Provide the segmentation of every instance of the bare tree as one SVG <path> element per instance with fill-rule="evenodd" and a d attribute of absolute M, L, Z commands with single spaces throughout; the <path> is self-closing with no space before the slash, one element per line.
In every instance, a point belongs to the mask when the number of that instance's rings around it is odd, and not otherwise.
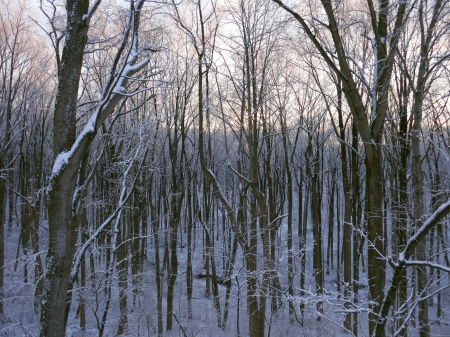
<path fill-rule="evenodd" d="M 328 22 L 324 24 L 327 34 L 321 33 L 317 28 L 316 19 L 313 13 L 311 22 L 279 0 L 272 0 L 294 17 L 300 25 L 319 53 L 321 57 L 331 68 L 342 82 L 342 89 L 363 143 L 365 151 L 367 232 L 368 250 L 368 274 L 370 299 L 373 312 L 369 314 L 369 330 L 372 334 L 375 328 L 376 314 L 380 309 L 384 291 L 386 264 L 383 256 L 385 249 L 384 235 L 380 235 L 383 231 L 383 184 L 382 149 L 383 129 L 388 108 L 388 96 L 394 60 L 397 53 L 398 42 L 407 13 L 408 2 L 399 3 L 393 15 L 390 1 L 382 1 L 376 11 L 373 1 L 368 1 L 367 6 L 371 27 L 373 54 L 373 66 L 374 72 L 372 86 L 362 77 L 363 82 L 372 101 L 371 115 L 367 114 L 364 102 L 359 90 L 351 65 L 353 61 L 343 41 L 341 26 L 338 19 L 339 5 L 327 0 L 320 1 Z M 334 51 L 333 56 L 328 48 L 327 38 L 331 39 Z M 363 31 L 364 36 L 369 32 Z"/>
<path fill-rule="evenodd" d="M 65 311 L 71 264 L 66 262 L 72 260 L 75 250 L 79 195 L 85 186 L 76 186 L 80 166 L 98 130 L 126 93 L 125 89 L 132 75 L 147 65 L 148 58 L 138 62 L 139 49 L 138 38 L 140 14 L 144 1 L 132 1 L 128 26 L 112 66 L 110 75 L 102 93 L 100 101 L 94 113 L 78 136 L 76 136 L 76 120 L 78 89 L 85 48 L 88 38 L 88 30 L 90 22 L 101 1 L 96 1 L 90 6 L 88 0 L 73 0 L 66 3 L 67 22 L 64 46 L 60 62 L 58 64 L 58 88 L 55 106 L 53 125 L 53 142 L 54 164 L 47 191 L 47 199 L 49 222 L 49 248 L 47 256 L 47 268 L 40 320 L 40 336 L 65 336 Z"/>
<path fill-rule="evenodd" d="M 35 276 L 37 288 L 36 295 L 40 295 L 42 291 L 42 263 L 39 253 L 39 242 L 38 233 L 40 202 L 44 162 L 40 159 L 44 154 L 44 139 L 46 135 L 46 118 L 44 112 L 49 101 L 49 95 L 52 89 L 52 83 L 50 77 L 41 69 L 45 67 L 51 67 L 47 51 L 37 52 L 38 45 L 41 41 L 33 34 L 26 13 L 27 8 L 24 2 L 14 3 L 10 1 L 6 1 L 1 4 L 0 27 L 0 119 L 1 132 L 0 153 L 0 167 L 1 173 L 0 188 L 0 315 L 3 314 L 4 301 L 3 297 L 4 273 L 5 269 L 4 260 L 4 230 L 7 221 L 9 233 L 13 227 L 13 217 L 19 207 L 21 218 L 17 217 L 16 221 L 21 223 L 21 239 L 19 244 L 27 257 L 30 245 L 35 256 Z M 24 280 L 28 281 L 28 262 L 24 269 Z M 35 159 L 36 166 L 27 165 Z M 23 171 L 22 176 L 18 176 L 17 169 Z M 44 83 L 48 81 L 46 88 Z"/>

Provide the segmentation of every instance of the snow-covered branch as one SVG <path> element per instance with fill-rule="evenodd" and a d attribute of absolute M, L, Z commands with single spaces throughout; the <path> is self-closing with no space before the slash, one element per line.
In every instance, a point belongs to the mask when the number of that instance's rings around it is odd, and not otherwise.
<path fill-rule="evenodd" d="M 405 265 L 408 266 L 427 266 L 434 269 L 439 269 L 445 272 L 450 273 L 450 267 L 443 266 L 443 265 L 427 261 L 404 261 Z"/>
<path fill-rule="evenodd" d="M 399 263 L 405 262 L 412 254 L 419 243 L 430 231 L 433 227 L 439 223 L 450 211 L 450 200 L 449 200 L 438 208 L 424 223 L 421 227 L 408 241 L 404 251 L 400 254 L 399 259 Z"/>
<path fill-rule="evenodd" d="M 131 43 L 121 69 L 115 74 L 111 72 L 110 79 L 106 82 L 111 84 L 103 92 L 102 97 L 95 111 L 89 119 L 83 129 L 77 137 L 70 150 L 59 153 L 56 158 L 53 166 L 49 188 L 50 191 L 52 187 L 52 182 L 61 172 L 67 165 L 72 164 L 76 165 L 81 158 L 84 151 L 95 136 L 96 132 L 107 116 L 111 114 L 121 99 L 127 95 L 125 89 L 129 81 L 135 73 L 144 68 L 150 60 L 146 57 L 137 63 L 137 59 L 139 54 L 138 45 L 138 24 L 140 12 L 144 1 L 138 1 L 132 14 L 129 24 L 131 28 Z M 123 45 L 127 42 L 128 36 L 127 33 L 124 38 Z"/>
<path fill-rule="evenodd" d="M 88 11 L 83 17 L 88 26 L 93 15 L 99 6 L 102 0 L 96 0 L 91 6 Z"/>
<path fill-rule="evenodd" d="M 431 267 L 443 267 L 443 266 L 420 261 L 407 261 L 412 255 L 416 248 L 419 244 L 431 230 L 435 226 L 446 216 L 450 213 L 450 200 L 449 200 L 438 208 L 424 223 L 420 228 L 408 241 L 404 250 L 399 254 L 398 263 L 391 263 L 395 270 L 389 287 L 384 298 L 374 332 L 373 336 L 381 336 L 384 330 L 384 329 L 390 309 L 395 299 L 398 288 L 398 285 L 401 279 L 403 270 L 406 266 L 410 265 L 425 264 Z"/>
<path fill-rule="evenodd" d="M 127 187 L 128 176 L 133 166 L 137 160 L 142 154 L 139 146 L 136 150 L 133 159 L 129 163 L 124 173 L 122 180 L 122 187 L 120 195 L 118 204 L 113 212 L 98 228 L 80 248 L 76 254 L 75 257 L 70 277 L 70 284 L 73 285 L 77 276 L 80 267 L 81 261 L 86 251 L 96 239 L 100 234 L 120 213 L 132 194 L 138 175 L 136 175 L 130 187 Z M 145 160 L 147 151 L 146 151 L 140 163 L 139 168 L 142 167 Z"/>
<path fill-rule="evenodd" d="M 370 86 L 369 82 L 366 77 L 365 74 L 364 70 L 357 62 L 352 56 L 346 55 L 346 56 L 349 60 L 353 62 L 353 63 L 356 67 L 357 68 L 359 73 L 359 77 L 366 88 L 370 90 Z"/>

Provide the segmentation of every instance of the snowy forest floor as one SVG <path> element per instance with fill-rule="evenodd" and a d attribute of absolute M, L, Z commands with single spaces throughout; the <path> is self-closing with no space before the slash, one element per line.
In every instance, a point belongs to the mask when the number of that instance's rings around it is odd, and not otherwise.
<path fill-rule="evenodd" d="M 237 257 L 233 282 L 229 317 L 225 331 L 217 329 L 217 316 L 212 297 L 205 297 L 205 278 L 194 277 L 204 273 L 202 258 L 201 242 L 197 242 L 194 254 L 193 319 L 187 319 L 186 272 L 187 250 L 180 241 L 178 260 L 179 265 L 174 306 L 174 312 L 178 321 L 174 321 L 174 330 L 163 335 L 168 337 L 183 336 L 183 331 L 189 337 L 215 336 L 219 337 L 232 336 L 248 336 L 248 322 L 246 304 L 246 294 L 245 273 L 242 256 Z M 6 233 L 5 308 L 5 316 L 0 319 L 0 336 L 37 336 L 39 324 L 39 306 L 34 301 L 33 255 L 29 253 L 27 259 L 21 251 L 17 260 L 17 246 L 20 234 L 20 227 L 15 227 Z M 266 315 L 266 337 L 295 336 L 312 337 L 349 335 L 342 329 L 343 315 L 341 311 L 343 307 L 337 289 L 336 269 L 331 269 L 325 278 L 324 312 L 319 322 L 315 308 L 318 299 L 314 293 L 314 278 L 309 271 L 306 285 L 307 295 L 301 298 L 305 303 L 305 314 L 301 326 L 298 321 L 290 325 L 287 298 L 283 295 L 283 306 L 274 314 L 270 315 L 270 301 Z M 124 336 L 157 336 L 157 307 L 155 278 L 154 243 L 149 239 L 148 257 L 144 269 L 139 295 L 133 307 L 132 295 L 128 296 L 128 333 Z M 104 270 L 97 270 L 94 281 L 84 290 L 87 301 L 87 327 L 84 331 L 79 328 L 79 319 L 76 313 L 78 307 L 79 289 L 75 290 L 74 299 L 68 321 L 67 336 L 79 337 L 88 336 L 98 336 L 97 320 L 103 312 L 104 304 Z M 450 292 L 448 288 L 442 295 L 443 319 L 437 321 L 435 305 L 430 304 L 430 324 L 431 336 L 450 336 Z M 115 336 L 119 320 L 119 306 L 117 277 L 115 275 L 112 284 L 113 293 L 104 336 Z M 362 312 L 359 316 L 359 336 L 368 336 L 367 327 L 367 314 Z M 360 303 L 364 303 L 367 296 L 367 288 L 364 284 L 364 273 L 361 278 Z M 225 286 L 219 286 L 222 312 L 225 293 Z M 411 324 L 408 331 L 409 336 L 417 336 L 419 331 Z M 220 249 L 218 246 L 215 251 L 217 266 L 220 271 Z M 280 258 L 278 269 L 287 268 L 287 260 Z M 312 263 L 312 245 L 307 252 L 308 264 Z M 165 299 L 166 287 L 163 296 L 163 316 L 166 312 Z M 28 266 L 28 278 L 26 283 L 24 275 L 25 266 Z M 281 279 L 282 291 L 286 290 L 286 280 Z M 45 238 L 45 228 L 41 237 Z M 40 247 L 46 247 L 44 242 Z M 312 268 L 306 267 L 310 272 Z"/>

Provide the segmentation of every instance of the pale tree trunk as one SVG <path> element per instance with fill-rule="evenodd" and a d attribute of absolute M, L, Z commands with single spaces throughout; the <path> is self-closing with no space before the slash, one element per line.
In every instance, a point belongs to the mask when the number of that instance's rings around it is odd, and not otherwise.
<path fill-rule="evenodd" d="M 433 187 L 431 199 L 431 205 L 432 209 L 438 209 L 439 206 L 444 203 L 444 189 L 441 178 L 442 172 L 440 169 L 441 155 L 440 149 L 433 148 L 431 152 L 432 160 L 428 156 L 427 161 L 429 162 L 430 182 Z M 435 263 L 440 264 L 445 261 L 446 266 L 450 268 L 450 265 L 447 253 L 447 246 L 445 237 L 446 229 L 446 222 L 440 222 L 435 230 L 436 234 L 436 253 L 431 252 L 429 253 L 435 256 Z M 439 292 L 436 297 L 437 302 L 436 311 L 437 320 L 443 319 L 443 297 L 441 292 Z M 445 278 L 441 278 L 443 273 L 439 268 L 436 268 L 437 287 L 440 288 Z M 433 132 L 430 136 L 432 143 L 436 141 Z M 439 123 L 437 120 L 435 125 L 439 128 Z M 442 135 L 441 130 L 437 131 Z M 429 300 L 433 301 L 433 297 Z M 429 304 L 433 306 L 433 303 Z"/>
<path fill-rule="evenodd" d="M 4 273 L 5 263 L 4 265 L 5 257 L 5 237 L 4 233 L 5 225 L 5 208 L 6 204 L 5 201 L 6 185 L 4 179 L 0 179 L 0 316 L 3 316 L 4 312 Z M 4 163 L 2 159 L 0 159 L 0 167 L 4 167 Z"/>
<path fill-rule="evenodd" d="M 177 279 L 178 267 L 178 254 L 177 250 L 178 236 L 178 230 L 180 222 L 181 210 L 180 211 L 182 196 L 176 194 L 174 191 L 171 200 L 171 211 L 169 223 L 169 249 L 170 255 L 168 273 L 167 296 L 166 330 L 169 331 L 173 329 L 173 316 L 174 312 L 173 309 L 175 284 Z M 173 183 L 177 185 L 177 178 L 173 172 Z"/>
<path fill-rule="evenodd" d="M 145 192 L 135 190 L 134 195 L 134 206 L 131 210 L 130 221 L 131 221 L 130 230 L 131 241 L 130 245 L 131 257 L 131 275 L 132 279 L 133 307 L 138 306 L 138 299 L 142 293 L 142 278 L 144 259 L 142 245 L 144 245 L 145 229 L 147 226 L 147 201 L 145 197 Z M 141 176 L 141 185 L 143 179 Z"/>
<path fill-rule="evenodd" d="M 340 152 L 342 176 L 342 182 L 344 198 L 343 231 L 343 247 L 342 251 L 343 257 L 344 294 L 344 303 L 346 310 L 350 309 L 351 303 L 351 297 L 356 295 L 350 293 L 353 290 L 352 283 L 356 281 L 352 279 L 352 270 L 355 263 L 352 259 L 352 236 L 353 233 L 352 224 L 354 227 L 355 221 L 352 222 L 352 199 L 351 190 L 355 188 L 352 184 L 348 167 L 348 160 L 346 140 L 346 132 L 344 122 L 342 107 L 342 85 L 339 79 L 336 84 L 337 98 L 338 130 L 336 130 L 341 141 L 340 144 Z M 344 320 L 344 329 L 347 331 L 352 331 L 352 316 L 350 312 L 346 312 Z M 359 174 L 357 171 L 352 174 Z M 341 241 L 339 237 L 337 241 Z"/>
<path fill-rule="evenodd" d="M 321 185 L 319 175 L 319 166 L 318 163 L 314 165 L 315 169 L 315 173 L 312 174 L 311 185 L 312 190 L 311 201 L 313 228 L 313 266 L 316 285 L 315 283 L 316 292 L 319 297 L 323 294 L 324 279 L 323 256 L 322 225 L 321 204 L 322 206 L 321 189 Z M 321 315 L 323 312 L 323 302 L 319 300 L 316 307 L 318 313 L 317 320 L 321 320 Z M 314 159 L 317 161 L 320 159 L 316 158 Z"/>
<path fill-rule="evenodd" d="M 226 291 L 224 307 L 224 313 L 222 325 L 225 331 L 228 318 L 230 305 L 230 301 L 232 282 L 231 275 L 232 275 L 235 262 L 238 245 L 237 240 L 233 237 L 229 239 L 232 240 L 231 246 L 232 246 L 231 250 L 230 255 L 227 260 L 225 276 L 226 280 Z"/>
<path fill-rule="evenodd" d="M 421 145 L 421 139 L 420 135 L 421 129 L 422 112 L 421 107 L 422 100 L 419 98 L 413 103 L 413 126 L 411 132 L 412 171 L 413 183 L 414 209 L 414 220 L 416 231 L 423 225 L 424 207 L 422 162 Z M 425 298 L 427 295 L 427 285 L 428 283 L 426 267 L 420 265 L 417 269 L 417 295 L 419 300 L 418 309 L 418 316 L 420 337 L 425 337 L 430 335 L 428 320 L 428 300 L 420 300 L 420 298 Z M 416 251 L 416 259 L 420 261 L 426 261 L 427 256 L 426 251 L 426 239 L 424 238 L 418 245 Z"/>
<path fill-rule="evenodd" d="M 330 268 L 334 270 L 334 232 L 335 210 L 335 198 L 336 186 L 335 182 L 336 176 L 336 170 L 333 166 L 331 174 L 328 180 L 328 191 L 330 191 L 329 196 L 328 203 L 329 201 L 328 208 L 328 227 L 327 242 L 326 265 L 326 274 L 329 275 L 330 273 Z"/>
<path fill-rule="evenodd" d="M 210 164 L 205 149 L 205 119 L 208 124 L 209 103 L 208 90 L 208 83 L 204 84 L 205 72 L 207 73 L 209 66 L 206 51 L 207 43 L 207 38 L 205 32 L 205 26 L 208 19 L 204 20 L 202 15 L 204 9 L 199 0 L 197 14 L 199 19 L 198 26 L 199 39 L 185 26 L 180 18 L 177 7 L 174 6 L 177 21 L 188 35 L 191 39 L 197 54 L 198 60 L 198 126 L 199 154 L 202 170 L 208 180 L 212 185 L 214 191 L 220 200 L 229 218 L 231 227 L 236 238 L 243 251 L 245 262 L 247 269 L 247 301 L 249 320 L 248 320 L 250 336 L 255 337 L 264 337 L 265 315 L 260 313 L 265 313 L 265 294 L 260 298 L 258 290 L 256 273 L 258 269 L 257 252 L 258 232 L 257 219 L 267 217 L 267 211 L 261 216 L 258 212 L 258 204 L 253 190 L 253 197 L 250 201 L 250 213 L 252 218 L 247 225 L 247 221 L 241 225 L 236 219 L 232 205 L 228 200 L 223 191 L 214 173 L 209 167 Z M 242 100 L 242 116 L 247 107 L 249 112 L 251 104 L 247 104 L 248 99 L 251 103 L 250 91 L 247 93 L 251 86 L 250 75 L 250 65 L 247 61 L 245 65 L 246 71 L 246 82 L 247 86 L 246 91 Z M 251 174 L 252 185 L 257 184 L 257 174 Z M 268 253 L 270 247 L 267 234 L 264 239 L 268 249 L 263 252 Z M 248 129 L 251 130 L 248 135 L 247 142 L 253 137 L 251 124 Z M 265 272 L 264 281 L 265 286 L 270 278 Z M 257 168 L 254 164 L 249 164 L 254 170 Z M 244 125 L 244 117 L 242 117 L 240 122 Z M 206 85 L 206 95 L 204 95 L 204 85 Z M 245 219 L 245 214 L 242 214 L 242 218 Z M 267 231 L 268 227 L 263 229 Z M 215 34 L 214 30 L 211 35 Z M 253 148 L 250 144 L 249 148 Z M 254 148 L 249 153 L 251 154 Z"/>
<path fill-rule="evenodd" d="M 421 37 L 420 58 L 416 86 L 414 91 L 412 111 L 413 119 L 411 134 L 412 170 L 413 185 L 414 205 L 414 221 L 417 230 L 423 225 L 424 207 L 424 196 L 421 146 L 421 124 L 423 116 L 422 111 L 424 96 L 428 86 L 428 81 L 430 77 L 430 51 L 436 42 L 435 29 L 444 6 L 442 0 L 439 0 L 434 3 L 431 19 L 425 31 L 424 29 L 427 14 L 424 1 L 420 1 L 419 8 L 419 20 Z M 420 300 L 418 307 L 419 331 L 420 337 L 426 337 L 430 335 L 430 330 L 428 322 L 428 300 Z M 428 279 L 425 265 L 417 267 L 417 297 L 422 298 L 427 296 Z M 426 261 L 427 257 L 426 250 L 426 241 L 425 237 L 418 245 L 416 252 L 416 258 L 420 261 Z"/>
<path fill-rule="evenodd" d="M 116 267 L 118 276 L 119 298 L 119 310 L 120 314 L 119 319 L 119 324 L 117 330 L 117 335 L 122 335 L 127 332 L 128 324 L 127 304 L 128 300 L 128 267 L 129 263 L 128 258 L 128 234 L 130 227 L 130 210 L 128 210 L 123 218 L 123 220 L 120 225 L 118 236 L 117 249 L 117 263 Z M 114 266 L 110 267 L 114 269 Z"/>
<path fill-rule="evenodd" d="M 352 221 L 354 226 L 353 237 L 353 302 L 356 307 L 358 304 L 360 262 L 363 248 L 363 241 L 360 234 L 361 226 L 362 211 L 360 191 L 360 185 L 359 162 L 358 153 L 352 150 L 351 157 L 351 175 L 352 187 L 351 204 Z M 357 150 L 358 147 L 358 133 L 354 121 L 352 124 L 352 147 Z M 353 333 L 355 337 L 358 335 L 358 312 L 353 313 Z"/>
<path fill-rule="evenodd" d="M 310 192 L 309 181 L 307 180 L 305 184 L 303 183 L 304 179 L 303 174 L 303 170 L 301 167 L 299 172 L 300 178 L 298 184 L 299 192 L 298 201 L 299 211 L 298 227 L 299 247 L 300 261 L 301 259 L 299 288 L 301 296 L 305 293 L 306 279 L 307 236 L 307 224 L 309 209 L 309 204 Z M 300 314 L 302 321 L 305 316 L 305 303 L 303 300 L 300 304 Z M 303 185 L 305 185 L 305 191 L 303 191 Z"/>
<path fill-rule="evenodd" d="M 290 299 L 289 302 L 289 320 L 292 324 L 294 321 L 295 313 L 295 309 L 293 303 L 292 298 L 294 298 L 294 286 L 293 249 L 293 184 L 292 173 L 290 163 L 290 158 L 288 152 L 288 139 L 289 135 L 287 129 L 286 114 L 280 116 L 282 132 L 284 158 L 284 162 L 286 171 L 287 185 L 287 204 L 288 202 L 287 211 L 288 216 L 287 223 L 287 238 L 288 260 L 288 294 Z"/>
<path fill-rule="evenodd" d="M 79 305 L 79 309 L 80 324 L 80 328 L 84 331 L 86 327 L 86 280 L 87 276 L 86 267 L 87 269 L 86 263 L 86 259 L 84 256 L 81 261 L 80 268 L 80 288 Z M 88 239 L 88 225 L 87 227 L 88 222 L 86 214 L 86 210 L 84 210 L 82 215 L 84 218 L 81 223 L 83 224 L 80 226 L 81 234 L 81 241 L 83 245 Z"/>
<path fill-rule="evenodd" d="M 13 201 L 11 188 L 8 183 L 12 184 L 13 173 L 12 166 L 12 155 L 10 145 L 12 126 L 13 101 L 16 92 L 13 87 L 18 85 L 13 81 L 17 75 L 16 69 L 19 58 L 19 34 L 21 34 L 22 16 L 21 14 L 16 18 L 18 26 L 8 17 L 9 22 L 5 22 L 6 20 L 2 13 L 1 19 L 2 29 L 1 35 L 9 33 L 4 28 L 8 25 L 14 33 L 9 36 L 2 37 L 1 55 L 2 54 L 0 69 L 2 74 L 2 86 L 1 88 L 2 108 L 6 111 L 1 113 L 1 124 L 4 125 L 3 141 L 0 147 L 0 245 L 0 317 L 4 315 L 4 293 L 5 259 L 5 226 L 8 221 L 8 231 L 11 232 L 12 228 L 12 219 Z M 7 204 L 9 207 L 9 211 L 7 215 Z"/>
<path fill-rule="evenodd" d="M 272 168 L 273 162 L 272 157 L 273 149 L 273 145 L 267 119 L 271 119 L 266 115 L 265 117 L 262 110 L 261 112 L 262 126 L 262 135 L 266 147 L 266 151 L 264 155 L 264 168 L 261 174 L 265 179 L 261 183 L 261 185 L 265 185 L 266 190 L 269 221 L 269 225 L 270 255 L 271 263 L 275 268 L 276 264 L 276 242 L 278 229 L 281 224 L 280 219 L 277 220 L 281 208 L 284 201 L 282 200 L 285 193 L 284 189 L 278 189 L 277 186 L 280 185 L 279 179 Z M 282 295 L 280 283 L 278 275 L 274 268 L 271 272 L 270 287 L 269 295 L 271 299 L 271 313 L 272 315 L 278 311 L 282 304 Z M 286 176 L 289 186 L 289 180 L 288 169 L 285 165 L 286 171 Z M 291 220 L 291 233 L 292 231 L 292 218 Z M 289 245 L 289 234 L 288 236 L 288 247 Z M 280 207 L 277 207 L 277 203 L 279 203 Z M 289 231 L 289 222 L 288 224 L 288 233 Z M 292 245 L 292 236 L 291 238 L 291 247 Z M 275 158 L 277 155 L 275 151 Z M 280 120 L 283 118 L 281 115 Z"/>
<path fill-rule="evenodd" d="M 321 208 L 322 202 L 321 197 L 320 168 L 320 151 L 318 141 L 319 135 L 316 136 L 316 148 L 313 149 L 313 140 L 312 129 L 308 134 L 308 142 L 305 154 L 307 162 L 306 167 L 306 172 L 310 185 L 312 222 L 313 228 L 313 270 L 315 281 L 316 294 L 321 297 L 323 293 L 324 278 L 322 248 L 322 223 Z M 317 316 L 317 321 L 321 320 L 321 315 L 323 312 L 323 302 L 319 299 L 316 304 Z M 321 132 L 318 129 L 317 132 Z"/>
<path fill-rule="evenodd" d="M 209 259 L 211 267 L 211 282 L 213 295 L 214 305 L 217 315 L 217 324 L 219 329 L 223 329 L 221 309 L 219 293 L 218 288 L 218 284 L 216 266 L 215 261 L 214 254 L 208 254 L 206 258 Z M 202 225 L 204 229 L 205 239 L 205 243 L 206 247 L 213 247 L 214 236 L 211 235 L 211 231 L 205 223 L 200 218 L 199 220 Z"/>
<path fill-rule="evenodd" d="M 352 229 L 351 214 L 352 216 L 351 207 L 351 187 L 347 167 L 347 163 L 346 159 L 347 157 L 344 143 L 341 143 L 341 159 L 343 179 L 344 199 L 343 237 L 343 265 L 344 287 L 344 299 L 346 308 L 350 309 L 351 297 L 356 295 L 352 293 L 352 282 L 356 282 L 352 278 L 352 272 L 353 266 L 358 262 L 352 260 Z M 344 324 L 344 328 L 348 331 L 352 331 L 352 326 L 351 328 L 352 320 L 351 313 L 347 312 L 345 315 Z"/>
<path fill-rule="evenodd" d="M 194 174 L 190 171 L 187 180 L 186 206 L 187 208 L 187 264 L 186 279 L 187 305 L 188 308 L 187 311 L 188 319 L 193 319 L 193 309 L 192 305 L 193 287 L 193 266 L 192 262 L 193 248 L 192 241 L 193 228 L 194 216 L 195 212 L 193 208 L 194 206 L 194 201 L 196 196 L 194 190 L 193 186 L 195 186 L 194 179 Z"/>
<path fill-rule="evenodd" d="M 205 222 L 207 227 L 204 230 L 204 250 L 204 256 L 205 264 L 204 262 L 205 270 L 205 297 L 210 299 L 211 293 L 211 274 L 210 276 L 212 254 L 211 253 L 212 249 L 211 244 L 209 237 L 209 229 L 211 221 L 211 215 L 212 211 L 211 208 L 212 200 L 210 190 L 210 185 L 206 177 L 204 177 L 203 182 L 203 204 L 203 214 Z M 209 150 L 207 155 L 210 155 Z"/>
<path fill-rule="evenodd" d="M 9 189 L 7 186 L 7 182 L 11 178 L 11 174 L 9 171 L 11 163 L 9 162 L 11 158 L 10 151 L 11 127 L 12 107 L 12 97 L 11 99 L 12 91 L 13 72 L 14 68 L 13 62 L 16 57 L 14 53 L 10 59 L 10 70 L 9 79 L 6 79 L 9 83 L 8 93 L 6 99 L 7 103 L 5 121 L 4 119 L 5 129 L 3 137 L 3 142 L 0 149 L 0 172 L 1 176 L 0 183 L 0 316 L 4 315 L 4 299 L 5 251 L 5 230 L 7 198 Z M 8 228 L 11 232 L 12 226 L 12 222 L 8 222 Z M 12 201 L 10 197 L 9 201 L 10 205 Z"/>
<path fill-rule="evenodd" d="M 41 207 L 41 202 L 43 198 L 43 193 L 40 192 L 43 184 L 44 160 L 44 147 L 46 135 L 45 134 L 46 119 L 44 111 L 42 112 L 41 119 L 41 127 L 39 143 L 39 147 L 36 152 L 37 158 L 38 158 L 35 176 L 36 182 L 35 191 L 38 195 L 34 203 L 34 220 L 33 224 L 31 241 L 33 252 L 35 256 L 35 274 L 36 294 L 36 298 L 40 300 L 43 293 L 44 279 L 44 270 L 42 258 L 40 252 L 39 236 L 41 211 L 43 207 Z"/>
<path fill-rule="evenodd" d="M 160 252 L 160 237 L 159 232 L 160 222 L 163 217 L 162 217 L 160 213 L 161 207 L 161 198 L 158 198 L 156 204 L 154 203 L 153 198 L 151 198 L 150 205 L 150 218 L 152 225 L 152 229 L 154 241 L 155 249 L 155 275 L 156 283 L 157 315 L 157 335 L 162 336 L 164 331 L 163 326 L 163 306 L 162 304 L 163 300 L 162 287 L 163 271 L 161 271 Z M 148 193 L 152 193 L 152 189 L 156 187 L 153 182 L 153 173 L 150 178 L 149 191 Z"/>

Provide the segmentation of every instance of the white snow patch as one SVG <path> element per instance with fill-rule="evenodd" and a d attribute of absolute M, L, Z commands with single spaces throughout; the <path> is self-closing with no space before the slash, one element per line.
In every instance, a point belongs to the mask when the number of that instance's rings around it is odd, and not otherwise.
<path fill-rule="evenodd" d="M 149 59 L 148 58 L 144 58 L 144 59 L 137 63 L 133 65 L 129 64 L 126 66 L 123 73 L 125 74 L 125 76 L 130 73 L 138 70 L 144 67 L 149 61 Z"/>
<path fill-rule="evenodd" d="M 71 156 L 71 151 L 64 151 L 66 152 L 61 152 L 56 158 L 54 164 L 52 172 L 52 176 L 58 175 L 62 168 L 68 164 L 69 159 Z"/>
<path fill-rule="evenodd" d="M 95 131 L 94 124 L 95 126 L 95 121 L 97 117 L 97 112 L 92 116 L 91 116 L 88 122 L 78 136 L 76 140 L 69 151 L 64 151 L 58 154 L 55 160 L 52 171 L 52 177 L 58 175 L 64 167 L 68 164 L 70 159 L 73 155 L 86 135 Z"/>
<path fill-rule="evenodd" d="M 123 86 L 117 85 L 114 89 L 113 93 L 122 94 L 126 94 L 126 90 Z"/>

